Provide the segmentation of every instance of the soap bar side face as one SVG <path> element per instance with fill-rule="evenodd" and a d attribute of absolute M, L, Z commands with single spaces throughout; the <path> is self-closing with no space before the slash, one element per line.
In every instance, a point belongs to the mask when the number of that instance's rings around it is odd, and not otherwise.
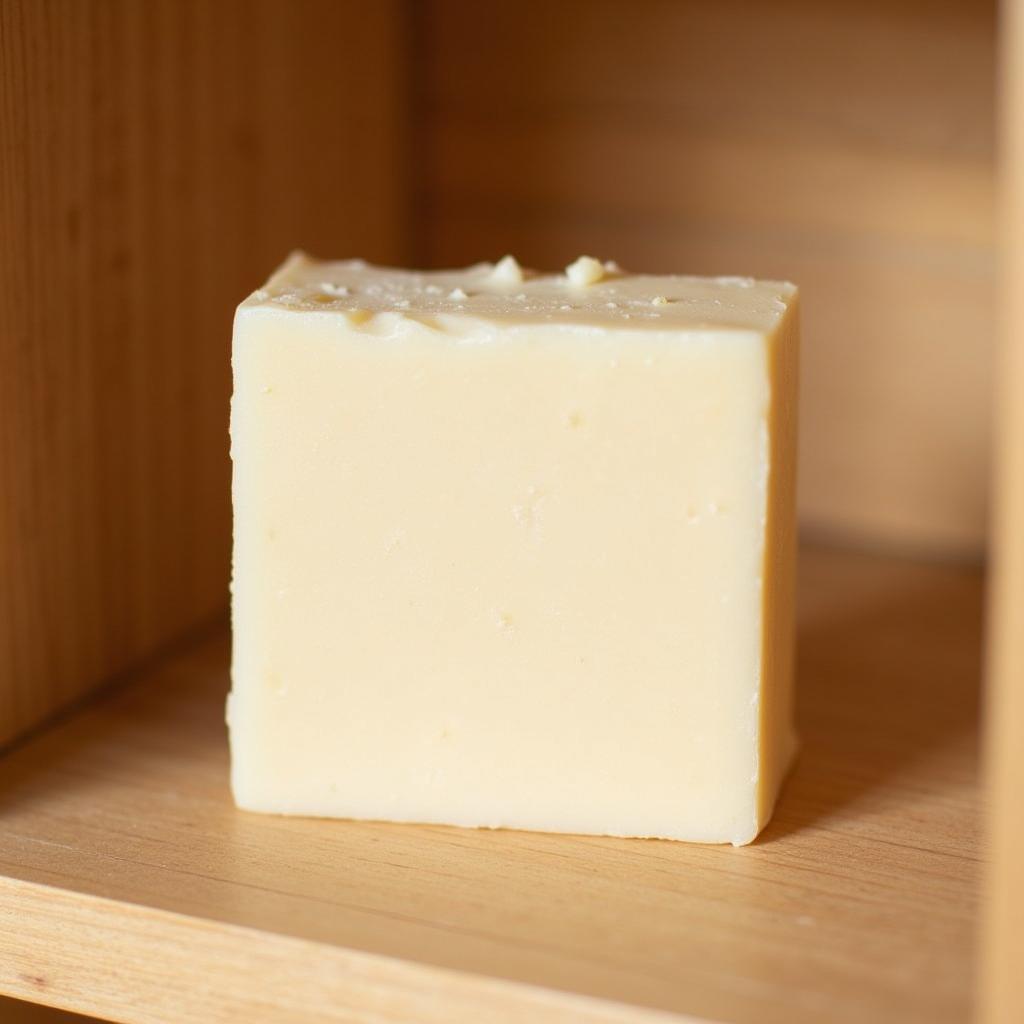
<path fill-rule="evenodd" d="M 794 720 L 796 575 L 798 537 L 796 512 L 799 348 L 799 301 L 794 295 L 781 323 L 768 339 L 767 361 L 771 383 L 771 399 L 768 413 L 770 469 L 767 494 L 764 560 L 764 612 L 762 628 L 762 672 L 759 831 L 770 819 L 781 787 L 795 757 L 798 745 Z"/>

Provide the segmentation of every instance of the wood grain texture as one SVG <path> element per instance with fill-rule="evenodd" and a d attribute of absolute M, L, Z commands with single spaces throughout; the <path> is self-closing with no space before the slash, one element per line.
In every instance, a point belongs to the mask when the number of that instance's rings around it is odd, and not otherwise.
<path fill-rule="evenodd" d="M 993 279 L 994 4 L 968 2 L 783 0 L 779 3 L 582 0 L 500 0 L 482 20 L 466 0 L 429 0 L 419 15 L 422 72 L 420 230 L 423 263 L 457 264 L 514 251 L 527 263 L 557 268 L 584 250 L 637 269 L 793 278 L 803 289 L 801 512 L 805 524 L 820 533 L 932 552 L 979 553 L 985 536 Z"/>
<path fill-rule="evenodd" d="M 798 689 L 803 751 L 772 825 L 755 845 L 738 849 L 672 843 L 268 817 L 237 812 L 229 801 L 223 709 L 227 638 L 213 637 L 0 760 L 0 991 L 138 1024 L 208 1021 L 657 1021 L 665 1014 L 741 1024 L 964 1022 L 970 1013 L 978 851 L 976 727 L 982 585 L 973 571 L 812 550 L 802 558 Z"/>
<path fill-rule="evenodd" d="M 1024 754 L 1024 532 L 1024 332 L 1024 60 L 1024 1 L 1009 0 L 1003 5 L 1002 74 L 1002 256 L 1000 299 L 1000 334 L 995 503 L 992 582 L 989 597 L 988 661 L 986 729 L 991 862 L 986 882 L 980 1024 L 1017 1024 L 1024 1019 Z"/>
<path fill-rule="evenodd" d="M 230 329 L 233 308 L 293 246 L 387 260 L 403 258 L 404 39 L 400 3 L 245 0 L 4 0 L 0 8 L 0 492 L 0 745 L 89 688 L 225 606 L 230 532 L 227 433 Z"/>

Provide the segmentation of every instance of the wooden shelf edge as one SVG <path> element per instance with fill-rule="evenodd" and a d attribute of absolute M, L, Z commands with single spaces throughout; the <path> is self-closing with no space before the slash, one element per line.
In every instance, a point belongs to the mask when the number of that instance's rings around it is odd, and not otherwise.
<path fill-rule="evenodd" d="M 548 1024 L 700 1024 L 700 1018 L 612 1003 L 549 989 L 410 962 L 95 896 L 4 876 L 0 880 L 0 994 L 130 1024 L 167 1024 L 180 1021 L 345 1022 L 365 1018 L 376 1022 L 448 1024 L 454 1020 Z"/>

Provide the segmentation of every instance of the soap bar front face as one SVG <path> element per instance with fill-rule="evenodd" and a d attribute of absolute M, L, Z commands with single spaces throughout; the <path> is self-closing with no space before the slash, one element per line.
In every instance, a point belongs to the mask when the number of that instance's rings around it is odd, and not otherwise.
<path fill-rule="evenodd" d="M 240 807 L 272 812 L 743 843 L 751 840 L 766 820 L 793 749 L 790 720 L 796 299 L 792 286 L 676 278 L 518 279 L 506 263 L 452 274 L 403 275 L 354 264 L 317 264 L 297 258 L 240 308 L 235 325 L 232 425 L 235 516 L 233 693 L 230 702 L 233 789 Z"/>

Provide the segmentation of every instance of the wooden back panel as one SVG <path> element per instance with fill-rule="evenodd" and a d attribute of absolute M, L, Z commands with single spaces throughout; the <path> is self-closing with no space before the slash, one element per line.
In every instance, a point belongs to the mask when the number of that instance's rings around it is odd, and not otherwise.
<path fill-rule="evenodd" d="M 400 156 L 405 119 L 401 3 L 249 0 L 9 0 L 0 5 L 0 505 L 0 745 L 89 688 L 226 607 L 230 529 L 227 425 L 231 318 L 234 306 L 292 248 L 401 260 L 405 186 Z"/>
<path fill-rule="evenodd" d="M 534 266 L 559 267 L 583 250 L 637 269 L 790 277 L 802 286 L 804 312 L 801 507 L 804 524 L 817 532 L 916 550 L 979 553 L 985 535 L 992 282 L 994 9 L 991 3 L 910 0 L 781 0 L 767 5 L 756 0 L 636 0 L 500 0 L 481 10 L 468 0 L 432 0 L 420 7 L 422 176 L 418 198 L 421 261 L 439 266 L 501 256 L 507 249 Z"/>

